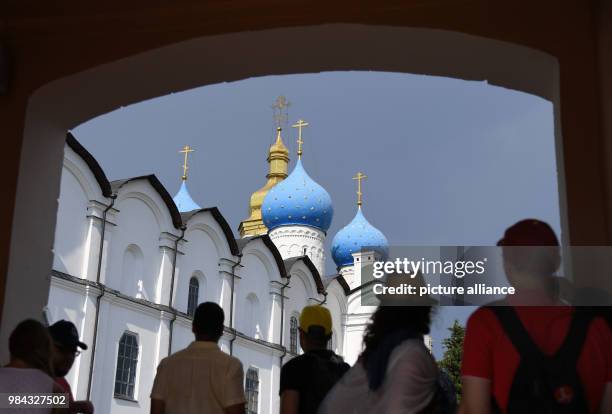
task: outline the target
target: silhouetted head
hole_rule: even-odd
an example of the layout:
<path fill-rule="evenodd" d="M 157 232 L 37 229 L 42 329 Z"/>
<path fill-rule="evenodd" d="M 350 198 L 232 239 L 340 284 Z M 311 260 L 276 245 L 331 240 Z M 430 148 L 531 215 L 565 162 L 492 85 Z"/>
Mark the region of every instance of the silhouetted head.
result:
<path fill-rule="evenodd" d="M 310 306 L 306 306 L 302 311 L 300 315 L 300 341 L 302 348 L 306 351 L 313 349 L 325 349 L 332 334 L 332 320 L 331 315 L 328 309 L 320 305 L 314 305 Z"/>
<path fill-rule="evenodd" d="M 430 329 L 432 306 L 379 306 L 371 317 L 371 322 L 367 327 L 364 335 L 365 355 L 373 350 L 387 336 L 401 330 L 411 331 L 416 335 L 425 335 L 429 333 Z"/>
<path fill-rule="evenodd" d="M 194 316 L 192 330 L 196 337 L 196 340 L 205 341 L 217 342 L 223 333 L 224 321 L 224 313 L 222 308 L 218 304 L 211 302 L 204 302 L 199 305 L 196 310 Z"/>
<path fill-rule="evenodd" d="M 504 267 L 510 283 L 516 286 L 530 286 L 535 283 L 553 275 L 559 267 L 561 262 L 558 240 L 553 230 L 547 223 L 534 219 L 526 219 L 518 222 L 506 230 L 503 237 L 498 243 L 502 248 Z"/>
<path fill-rule="evenodd" d="M 363 339 L 365 347 L 360 359 L 366 370 L 369 388 L 374 391 L 380 387 L 384 379 L 391 352 L 405 340 L 412 339 L 422 339 L 429 331 L 432 307 L 428 306 L 379 306 L 372 316 L 371 321 L 367 328 Z"/>
<path fill-rule="evenodd" d="M 74 363 L 75 357 L 80 354 L 79 348 L 86 350 L 88 346 L 79 340 L 78 332 L 76 327 L 72 322 L 64 320 L 60 320 L 51 325 L 48 329 L 54 345 L 53 368 L 56 376 L 61 377 L 65 376 L 69 371 Z"/>
<path fill-rule="evenodd" d="M 40 370 L 53 377 L 53 372 L 51 362 L 53 353 L 52 348 L 52 342 L 46 327 L 36 320 L 31 319 L 27 319 L 18 324 L 9 337 L 9 349 L 11 361 L 20 360 L 28 366 Z"/>

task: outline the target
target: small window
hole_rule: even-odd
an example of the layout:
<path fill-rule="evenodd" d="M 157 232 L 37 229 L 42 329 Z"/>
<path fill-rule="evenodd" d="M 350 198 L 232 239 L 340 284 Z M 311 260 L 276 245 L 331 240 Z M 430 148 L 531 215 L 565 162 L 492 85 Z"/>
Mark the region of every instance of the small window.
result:
<path fill-rule="evenodd" d="M 298 322 L 297 318 L 293 315 L 290 319 L 290 352 L 296 355 L 298 350 L 297 347 Z"/>
<path fill-rule="evenodd" d="M 131 399 L 134 399 L 136 372 L 138 361 L 138 340 L 136 335 L 126 331 L 120 338 L 117 360 L 117 366 L 114 392 L 115 396 Z"/>
<path fill-rule="evenodd" d="M 194 316 L 198 303 L 199 287 L 199 283 L 196 277 L 192 277 L 189 282 L 188 301 L 187 313 L 192 317 Z"/>
<path fill-rule="evenodd" d="M 303 255 L 306 256 L 307 254 L 307 247 L 303 247 Z"/>
<path fill-rule="evenodd" d="M 246 405 L 246 414 L 258 414 L 258 404 L 259 384 L 258 371 L 256 368 L 250 367 L 247 372 L 246 376 L 246 380 L 245 389 L 247 402 Z"/>

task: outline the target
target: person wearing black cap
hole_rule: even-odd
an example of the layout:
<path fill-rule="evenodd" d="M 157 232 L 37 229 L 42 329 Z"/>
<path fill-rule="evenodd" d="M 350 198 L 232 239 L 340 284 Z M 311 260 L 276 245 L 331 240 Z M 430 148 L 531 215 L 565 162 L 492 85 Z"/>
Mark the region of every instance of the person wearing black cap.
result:
<path fill-rule="evenodd" d="M 462 363 L 462 414 L 506 413 L 612 413 L 612 333 L 604 320 L 591 315 L 583 309 L 570 306 L 559 299 L 554 276 L 561 263 L 558 238 L 548 224 L 536 219 L 520 220 L 508 229 L 498 244 L 502 249 L 503 265 L 508 280 L 516 289 L 517 294 L 478 309 L 469 318 L 465 332 Z"/>
<path fill-rule="evenodd" d="M 90 414 L 94 412 L 93 404 L 89 401 L 81 400 L 75 402 L 71 388 L 65 377 L 70 370 L 76 357 L 80 354 L 79 348 L 83 350 L 87 350 L 87 345 L 79 340 L 78 332 L 75 325 L 71 321 L 61 320 L 51 325 L 48 329 L 54 345 L 53 360 L 53 367 L 56 378 L 56 383 L 60 385 L 69 394 L 70 402 L 70 411 L 74 413 L 83 413 Z"/>

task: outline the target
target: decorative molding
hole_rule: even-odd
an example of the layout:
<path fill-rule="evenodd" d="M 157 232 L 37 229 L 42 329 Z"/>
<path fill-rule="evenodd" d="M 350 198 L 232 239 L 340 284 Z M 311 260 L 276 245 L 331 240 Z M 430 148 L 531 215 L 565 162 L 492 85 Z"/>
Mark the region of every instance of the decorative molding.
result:
<path fill-rule="evenodd" d="M 163 249 L 167 249 L 174 253 L 176 240 L 178 240 L 180 236 L 169 232 L 161 231 L 160 235 L 158 240 L 160 244 L 159 247 Z M 183 239 L 179 241 L 178 245 L 177 254 L 184 255 L 184 253 L 179 249 L 185 245 L 186 240 Z"/>

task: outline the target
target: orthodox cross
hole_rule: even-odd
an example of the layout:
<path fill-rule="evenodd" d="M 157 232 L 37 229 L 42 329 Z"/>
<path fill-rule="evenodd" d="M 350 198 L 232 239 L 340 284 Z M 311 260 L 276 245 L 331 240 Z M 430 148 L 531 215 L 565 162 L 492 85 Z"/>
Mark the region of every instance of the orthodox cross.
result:
<path fill-rule="evenodd" d="M 298 147 L 298 158 L 301 158 L 302 152 L 302 146 L 303 142 L 302 137 L 302 128 L 310 125 L 303 120 L 301 119 L 295 124 L 291 126 L 298 129 L 298 141 L 297 139 Z"/>
<path fill-rule="evenodd" d="M 362 193 L 361 188 L 362 180 L 367 178 L 367 176 L 360 172 L 358 172 L 355 177 L 351 177 L 355 180 L 357 180 L 358 184 L 358 189 L 357 191 L 358 199 L 357 203 L 359 207 L 360 206 L 362 205 Z"/>
<path fill-rule="evenodd" d="M 185 145 L 182 150 L 179 151 L 179 153 L 184 153 L 184 157 L 183 170 L 182 180 L 185 181 L 187 180 L 188 160 L 188 155 L 190 152 L 194 152 L 194 149 L 188 145 Z"/>
<path fill-rule="evenodd" d="M 291 104 L 286 98 L 287 97 L 280 95 L 272 106 L 274 113 L 274 119 L 277 129 L 281 129 L 284 124 L 286 124 L 288 118 L 287 109 Z"/>

